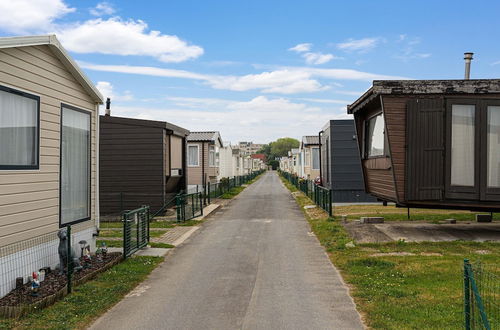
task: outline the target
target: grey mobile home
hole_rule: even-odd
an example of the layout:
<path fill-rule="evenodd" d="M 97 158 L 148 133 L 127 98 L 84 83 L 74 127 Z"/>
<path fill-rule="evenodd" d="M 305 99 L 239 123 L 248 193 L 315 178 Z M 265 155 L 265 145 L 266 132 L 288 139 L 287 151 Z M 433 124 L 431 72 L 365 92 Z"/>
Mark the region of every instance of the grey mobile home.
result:
<path fill-rule="evenodd" d="M 354 120 L 330 120 L 323 128 L 320 133 L 321 141 L 321 181 L 323 186 L 332 190 L 332 198 L 333 202 L 376 202 L 375 198 L 365 192 L 363 177 L 360 161 L 355 129 Z"/>

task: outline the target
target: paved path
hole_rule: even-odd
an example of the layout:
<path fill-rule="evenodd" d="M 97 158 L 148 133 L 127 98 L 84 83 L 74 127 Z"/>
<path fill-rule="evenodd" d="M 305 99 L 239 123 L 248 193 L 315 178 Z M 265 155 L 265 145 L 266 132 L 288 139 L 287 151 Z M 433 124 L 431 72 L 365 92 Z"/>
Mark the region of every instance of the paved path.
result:
<path fill-rule="evenodd" d="M 94 329 L 284 329 L 362 329 L 362 323 L 344 284 L 315 237 L 309 231 L 309 227 L 302 213 L 275 173 L 267 173 L 258 181 L 246 189 L 231 203 L 220 211 L 180 247 L 175 249 L 167 258 L 166 262 L 156 269 L 148 279 L 93 325 Z"/>

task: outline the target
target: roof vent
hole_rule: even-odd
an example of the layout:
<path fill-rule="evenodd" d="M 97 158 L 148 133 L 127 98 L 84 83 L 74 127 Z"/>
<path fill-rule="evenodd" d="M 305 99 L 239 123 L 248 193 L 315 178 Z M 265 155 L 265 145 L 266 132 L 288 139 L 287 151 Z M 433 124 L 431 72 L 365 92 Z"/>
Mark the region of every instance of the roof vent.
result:
<path fill-rule="evenodd" d="M 470 52 L 466 52 L 465 54 L 464 52 L 465 68 L 465 75 L 464 79 L 467 80 L 471 79 L 470 78 L 470 70 L 471 62 L 473 58 L 473 54 L 475 53 Z"/>

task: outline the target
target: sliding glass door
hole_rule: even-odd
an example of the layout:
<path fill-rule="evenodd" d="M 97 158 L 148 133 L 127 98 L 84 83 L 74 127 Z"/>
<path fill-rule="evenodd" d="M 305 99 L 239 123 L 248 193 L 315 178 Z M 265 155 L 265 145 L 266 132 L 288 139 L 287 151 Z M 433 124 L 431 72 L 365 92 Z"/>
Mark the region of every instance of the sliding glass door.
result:
<path fill-rule="evenodd" d="M 90 219 L 90 169 L 91 165 L 90 146 L 90 129 L 91 117 L 89 112 L 63 105 L 62 110 L 61 145 L 61 174 L 60 183 L 61 202 L 60 226 L 68 224 Z"/>
<path fill-rule="evenodd" d="M 457 100 L 448 100 L 447 113 L 447 168 L 446 197 L 453 199 L 481 200 L 490 201 L 500 201 L 500 102 L 493 100 Z"/>

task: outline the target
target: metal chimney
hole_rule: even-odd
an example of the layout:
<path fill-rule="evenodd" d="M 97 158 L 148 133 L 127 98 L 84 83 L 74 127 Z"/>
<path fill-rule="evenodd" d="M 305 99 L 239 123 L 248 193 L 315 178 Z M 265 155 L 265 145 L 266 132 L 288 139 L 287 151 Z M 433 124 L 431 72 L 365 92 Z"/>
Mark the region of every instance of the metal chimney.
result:
<path fill-rule="evenodd" d="M 111 102 L 110 98 L 107 98 L 106 103 L 105 116 L 110 116 L 110 106 Z"/>
<path fill-rule="evenodd" d="M 473 54 L 475 53 L 470 52 L 466 52 L 465 54 L 464 52 L 465 68 L 465 75 L 464 79 L 467 80 L 471 79 L 470 78 L 470 71 L 471 61 L 473 58 Z"/>

